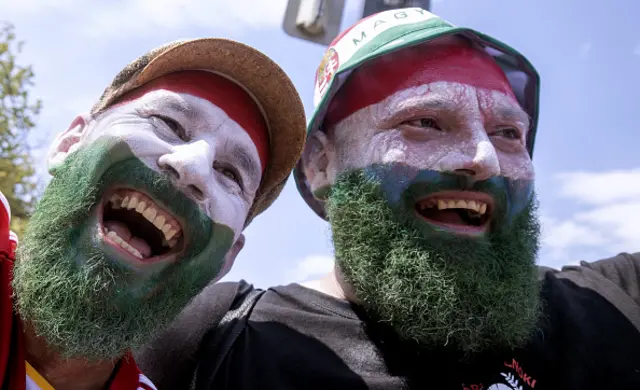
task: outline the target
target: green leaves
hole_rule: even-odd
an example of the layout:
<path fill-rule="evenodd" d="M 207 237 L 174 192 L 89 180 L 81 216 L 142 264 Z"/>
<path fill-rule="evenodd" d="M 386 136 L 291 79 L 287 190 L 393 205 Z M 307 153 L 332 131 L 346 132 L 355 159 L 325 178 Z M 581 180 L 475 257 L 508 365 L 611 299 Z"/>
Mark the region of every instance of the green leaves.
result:
<path fill-rule="evenodd" d="M 31 66 L 22 65 L 17 58 L 22 50 L 23 42 L 17 41 L 13 25 L 5 22 L 0 22 L 0 189 L 7 198 L 11 206 L 12 212 L 12 229 L 21 236 L 24 226 L 34 206 L 37 189 L 37 185 L 33 163 L 27 139 L 30 131 L 35 127 L 36 120 L 41 108 L 41 101 L 32 99 L 28 91 L 33 85 L 34 72 Z"/>

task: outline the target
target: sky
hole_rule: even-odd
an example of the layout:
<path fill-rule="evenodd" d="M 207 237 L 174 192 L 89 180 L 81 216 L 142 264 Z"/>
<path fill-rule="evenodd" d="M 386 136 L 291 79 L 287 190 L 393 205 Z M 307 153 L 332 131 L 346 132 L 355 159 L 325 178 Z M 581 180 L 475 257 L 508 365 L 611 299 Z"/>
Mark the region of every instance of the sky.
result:
<path fill-rule="evenodd" d="M 540 202 L 543 234 L 539 263 L 557 268 L 582 261 L 593 261 L 625 252 L 640 252 L 640 131 L 638 118 L 640 106 L 640 1 L 550 0 L 432 0 L 432 12 L 457 25 L 470 27 L 502 40 L 526 55 L 538 70 L 542 80 L 540 119 L 534 157 L 537 191 Z M 46 151 L 55 134 L 66 129 L 75 115 L 88 111 L 117 72 L 129 62 L 154 47 L 175 39 L 206 37 L 226 37 L 254 46 L 278 62 L 297 86 L 309 118 L 312 108 L 314 74 L 325 47 L 286 36 L 281 26 L 287 0 L 0 0 L 0 19 L 13 22 L 18 38 L 26 43 L 18 61 L 33 65 L 36 76 L 33 96 L 41 99 L 44 107 L 32 138 L 41 182 L 48 182 L 45 161 Z M 331 270 L 333 260 L 329 226 L 306 207 L 291 178 L 279 199 L 244 231 L 248 242 L 225 280 L 245 279 L 259 288 L 316 278 Z M 342 27 L 346 28 L 361 17 L 363 0 L 347 0 Z"/>

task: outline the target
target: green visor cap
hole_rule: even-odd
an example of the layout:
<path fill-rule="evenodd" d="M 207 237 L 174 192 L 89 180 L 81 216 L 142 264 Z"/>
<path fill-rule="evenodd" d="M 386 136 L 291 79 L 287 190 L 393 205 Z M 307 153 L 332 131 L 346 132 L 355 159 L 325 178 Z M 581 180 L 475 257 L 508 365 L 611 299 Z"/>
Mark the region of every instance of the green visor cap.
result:
<path fill-rule="evenodd" d="M 527 150 L 532 157 L 537 127 L 540 83 L 539 75 L 533 66 L 522 54 L 500 41 L 472 29 L 456 26 L 421 8 L 406 8 L 386 11 L 367 17 L 342 33 L 333 41 L 325 53 L 316 73 L 314 100 L 314 111 L 307 128 L 307 135 L 321 128 L 331 99 L 337 94 L 353 70 L 370 60 L 401 49 L 427 42 L 446 35 L 458 35 L 466 38 L 478 45 L 494 58 L 505 74 L 519 103 L 531 118 L 531 126 L 527 138 Z M 315 198 L 311 192 L 300 161 L 294 171 L 294 177 L 299 191 L 307 203 L 320 217 L 325 218 L 323 202 Z"/>

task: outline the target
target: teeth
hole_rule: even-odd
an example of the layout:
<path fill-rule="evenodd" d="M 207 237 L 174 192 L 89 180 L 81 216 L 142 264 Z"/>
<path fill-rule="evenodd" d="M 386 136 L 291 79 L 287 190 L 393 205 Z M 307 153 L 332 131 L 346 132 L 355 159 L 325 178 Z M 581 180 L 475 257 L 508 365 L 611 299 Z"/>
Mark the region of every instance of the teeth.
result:
<path fill-rule="evenodd" d="M 162 232 L 164 236 L 163 245 L 173 248 L 177 243 L 182 233 L 181 229 L 175 220 L 169 218 L 165 215 L 161 215 L 161 211 L 155 207 L 155 204 L 143 195 L 137 195 L 134 193 L 130 193 L 122 198 L 123 194 L 114 194 L 108 199 L 114 209 L 123 208 L 136 211 L 153 224 L 156 228 Z M 105 230 L 108 237 L 125 249 L 136 256 L 141 257 L 140 252 L 135 249 L 115 233 Z M 434 205 L 435 200 L 430 200 L 419 207 L 424 208 Z"/>
<path fill-rule="evenodd" d="M 487 204 L 479 201 L 471 200 L 468 201 L 464 200 L 460 200 L 438 199 L 437 202 L 435 200 L 431 200 L 424 202 L 419 203 L 419 208 L 422 210 L 428 207 L 436 207 L 440 210 L 455 208 L 460 209 L 468 209 L 476 212 L 482 215 L 486 213 L 487 209 Z"/>
<path fill-rule="evenodd" d="M 139 258 L 143 258 L 142 254 L 136 249 L 134 248 L 125 241 L 120 237 L 113 231 L 109 231 L 106 236 L 116 243 L 121 247 L 126 250 L 133 255 Z"/>
<path fill-rule="evenodd" d="M 158 227 L 163 233 L 167 242 L 170 243 L 174 237 L 177 239 L 181 232 L 182 231 L 178 228 L 174 228 L 174 226 L 173 225 L 169 223 L 165 223 L 163 227 L 161 229 Z M 154 223 L 155 225 L 155 220 Z"/>
<path fill-rule="evenodd" d="M 165 221 L 165 217 L 161 215 L 159 216 L 157 216 L 153 222 L 153 223 L 160 231 L 164 227 Z"/>
<path fill-rule="evenodd" d="M 137 196 L 135 195 L 134 194 L 131 198 L 127 207 L 129 209 L 133 209 L 137 207 L 139 200 Z"/>
<path fill-rule="evenodd" d="M 115 242 L 119 244 L 123 242 L 124 242 L 122 238 L 117 235 L 114 231 L 109 231 L 107 235 L 107 236 Z"/>
<path fill-rule="evenodd" d="M 146 209 L 147 203 L 143 201 L 139 202 L 135 209 L 138 213 L 142 214 Z"/>
<path fill-rule="evenodd" d="M 176 235 L 177 231 L 176 229 L 172 229 L 167 233 L 165 233 L 165 237 L 168 242 L 170 242 L 172 238 Z"/>
<path fill-rule="evenodd" d="M 139 258 L 143 258 L 142 254 L 136 249 L 127 243 L 123 241 L 123 242 L 119 244 L 130 253 L 135 256 Z"/>
<path fill-rule="evenodd" d="M 145 210 L 142 215 L 149 221 L 153 223 L 157 214 L 157 210 L 153 207 L 151 206 Z"/>

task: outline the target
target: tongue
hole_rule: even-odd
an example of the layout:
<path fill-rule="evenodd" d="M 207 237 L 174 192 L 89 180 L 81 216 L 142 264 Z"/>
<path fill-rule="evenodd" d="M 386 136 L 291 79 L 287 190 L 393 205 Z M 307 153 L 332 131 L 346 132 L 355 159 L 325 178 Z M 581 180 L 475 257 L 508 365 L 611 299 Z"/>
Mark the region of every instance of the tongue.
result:
<path fill-rule="evenodd" d="M 119 237 L 128 242 L 131 239 L 132 235 L 126 225 L 120 222 L 116 221 L 106 221 L 105 223 L 105 227 L 110 231 L 114 231 Z"/>
<path fill-rule="evenodd" d="M 129 245 L 136 249 L 141 253 L 144 258 L 147 258 L 151 256 L 151 249 L 148 243 L 144 240 L 138 237 L 132 237 L 130 241 L 129 240 Z"/>
<path fill-rule="evenodd" d="M 144 240 L 138 237 L 133 237 L 126 225 L 120 222 L 116 221 L 105 221 L 105 227 L 110 231 L 114 231 L 117 235 L 142 254 L 142 256 L 146 258 L 151 256 L 151 249 L 148 243 Z"/>
<path fill-rule="evenodd" d="M 446 223 L 451 224 L 455 224 L 466 225 L 465 221 L 461 217 L 458 211 L 454 209 L 448 209 L 444 210 L 439 210 L 429 217 L 438 222 Z"/>

